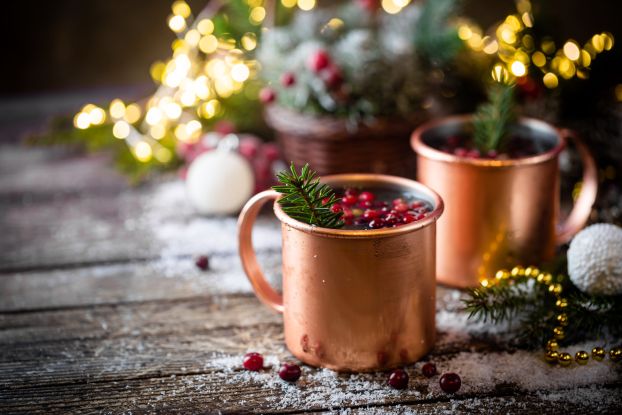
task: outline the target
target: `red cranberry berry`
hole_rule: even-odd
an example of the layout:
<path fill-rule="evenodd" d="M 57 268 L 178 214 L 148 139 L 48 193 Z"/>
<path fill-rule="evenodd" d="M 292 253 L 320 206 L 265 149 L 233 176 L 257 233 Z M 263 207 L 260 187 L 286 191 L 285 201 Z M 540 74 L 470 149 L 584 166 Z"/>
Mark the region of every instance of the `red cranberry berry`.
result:
<path fill-rule="evenodd" d="M 458 391 L 461 386 L 461 379 L 458 374 L 449 372 L 444 374 L 440 377 L 439 384 L 442 390 L 447 393 L 454 393 Z"/>
<path fill-rule="evenodd" d="M 295 382 L 300 378 L 301 374 L 301 369 L 298 365 L 291 363 L 283 363 L 279 371 L 279 377 L 284 380 L 290 382 Z"/>
<path fill-rule="evenodd" d="M 344 195 L 351 195 L 359 197 L 358 196 L 358 191 L 354 188 L 348 188 L 344 191 Z"/>
<path fill-rule="evenodd" d="M 423 375 L 429 378 L 436 375 L 437 373 L 437 369 L 434 363 L 428 362 L 423 365 L 422 370 Z"/>
<path fill-rule="evenodd" d="M 403 216 L 402 221 L 405 224 L 407 224 L 415 221 L 415 217 L 412 215 L 407 213 Z"/>
<path fill-rule="evenodd" d="M 393 206 L 400 204 L 403 204 L 404 202 L 405 201 L 401 198 L 397 198 L 393 200 L 392 203 Z"/>
<path fill-rule="evenodd" d="M 326 197 L 322 199 L 322 202 L 321 200 L 322 205 L 326 205 L 329 202 L 330 198 L 328 197 Z"/>
<path fill-rule="evenodd" d="M 366 191 L 364 191 L 360 193 L 359 197 L 359 201 L 362 202 L 372 202 L 375 200 L 375 196 L 372 192 Z"/>
<path fill-rule="evenodd" d="M 385 218 L 385 224 L 390 226 L 398 223 L 399 219 L 397 215 L 393 213 L 389 213 Z"/>
<path fill-rule="evenodd" d="M 475 149 L 468 151 L 467 156 L 470 158 L 480 158 L 481 154 L 480 154 L 479 150 Z"/>
<path fill-rule="evenodd" d="M 424 202 L 420 200 L 416 200 L 412 202 L 411 207 L 412 209 L 416 209 L 424 206 Z"/>
<path fill-rule="evenodd" d="M 498 152 L 494 150 L 489 150 L 486 155 L 487 155 L 488 158 L 492 159 L 496 159 L 498 156 Z"/>
<path fill-rule="evenodd" d="M 262 103 L 267 104 L 272 103 L 276 98 L 276 94 L 273 89 L 272 89 L 268 87 L 265 87 L 260 90 L 259 94 L 259 98 Z"/>
<path fill-rule="evenodd" d="M 209 261 L 207 256 L 204 255 L 198 256 L 195 261 L 195 265 L 202 270 L 206 271 L 209 267 Z"/>
<path fill-rule="evenodd" d="M 373 207 L 373 202 L 369 201 L 362 201 L 364 202 L 359 202 L 359 205 L 361 208 L 368 209 Z"/>
<path fill-rule="evenodd" d="M 377 219 L 373 219 L 369 224 L 369 227 L 373 229 L 377 229 L 381 228 L 385 226 L 385 221 L 381 218 L 375 218 Z"/>
<path fill-rule="evenodd" d="M 328 67 L 330 62 L 330 58 L 326 51 L 322 50 L 318 50 L 310 56 L 307 62 L 307 65 L 313 72 L 318 73 L 322 70 Z"/>
<path fill-rule="evenodd" d="M 454 151 L 454 155 L 458 156 L 459 157 L 466 157 L 468 154 L 468 150 L 467 150 L 464 148 L 456 148 Z"/>
<path fill-rule="evenodd" d="M 405 203 L 399 203 L 401 204 L 397 204 L 394 206 L 394 210 L 399 213 L 405 213 L 409 208 L 407 204 Z"/>
<path fill-rule="evenodd" d="M 335 89 L 339 87 L 343 82 L 343 77 L 340 70 L 336 67 L 332 65 L 322 72 L 322 77 L 326 85 L 330 89 Z"/>
<path fill-rule="evenodd" d="M 295 78 L 294 74 L 290 72 L 286 72 L 284 73 L 283 73 L 280 79 L 281 83 L 284 87 L 289 87 L 295 84 L 296 79 Z"/>
<path fill-rule="evenodd" d="M 392 387 L 396 389 L 405 389 L 408 385 L 409 377 L 407 373 L 402 369 L 394 369 L 391 373 L 388 379 L 388 384 Z"/>
<path fill-rule="evenodd" d="M 346 205 L 351 206 L 356 204 L 358 199 L 357 199 L 356 195 L 352 194 L 347 194 L 342 198 L 342 202 Z"/>
<path fill-rule="evenodd" d="M 365 219 L 369 221 L 374 219 L 378 217 L 379 215 L 379 214 L 376 210 L 370 209 L 366 209 L 368 210 L 365 210 L 362 216 Z"/>
<path fill-rule="evenodd" d="M 261 354 L 254 352 L 250 352 L 245 355 L 243 361 L 243 365 L 245 369 L 252 371 L 260 371 L 263 367 L 264 360 Z"/>
<path fill-rule="evenodd" d="M 336 203 L 330 207 L 330 211 L 333 213 L 339 213 L 343 210 L 340 204 Z"/>

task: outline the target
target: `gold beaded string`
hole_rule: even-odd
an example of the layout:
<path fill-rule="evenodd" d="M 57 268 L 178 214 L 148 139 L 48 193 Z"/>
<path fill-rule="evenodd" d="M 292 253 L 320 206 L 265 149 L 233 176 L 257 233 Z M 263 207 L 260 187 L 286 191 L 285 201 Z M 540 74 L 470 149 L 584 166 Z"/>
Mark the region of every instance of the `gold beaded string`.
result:
<path fill-rule="evenodd" d="M 564 312 L 568 304 L 567 299 L 562 296 L 563 287 L 559 282 L 562 278 L 560 275 L 556 280 L 549 272 L 541 272 L 536 266 L 530 266 L 526 268 L 519 266 L 515 266 L 509 271 L 504 269 L 496 272 L 495 278 L 491 280 L 487 279 L 482 280 L 481 285 L 487 287 L 494 285 L 502 280 L 510 279 L 515 280 L 522 277 L 533 278 L 537 283 L 542 284 L 548 287 L 548 292 L 555 296 L 556 302 L 556 308 L 558 312 L 556 317 L 558 325 L 553 328 L 551 338 L 547 342 L 545 348 L 545 361 L 550 364 L 558 364 L 565 367 L 570 365 L 573 359 L 571 353 L 559 351 L 559 347 L 558 340 L 564 339 L 565 335 L 565 328 L 568 324 L 568 315 Z M 604 347 L 594 347 L 591 352 L 592 360 L 601 361 L 606 357 L 607 353 Z M 609 359 L 614 362 L 618 362 L 622 360 L 622 347 L 614 347 L 609 350 Z M 582 350 L 577 352 L 574 357 L 575 362 L 580 365 L 584 365 L 588 363 L 590 354 Z"/>

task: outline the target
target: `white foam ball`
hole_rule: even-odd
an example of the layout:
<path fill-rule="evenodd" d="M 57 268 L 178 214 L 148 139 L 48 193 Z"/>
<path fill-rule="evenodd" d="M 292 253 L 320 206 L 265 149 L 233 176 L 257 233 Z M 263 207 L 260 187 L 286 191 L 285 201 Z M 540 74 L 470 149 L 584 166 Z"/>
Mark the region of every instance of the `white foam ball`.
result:
<path fill-rule="evenodd" d="M 622 294 L 622 228 L 614 225 L 601 223 L 590 226 L 578 233 L 571 242 L 567 253 L 569 278 L 577 287 L 588 294 L 597 295 L 613 295 Z"/>
<path fill-rule="evenodd" d="M 197 211 L 203 214 L 230 214 L 238 212 L 252 194 L 254 186 L 254 176 L 250 165 L 243 157 L 232 151 L 214 150 L 200 155 L 192 162 L 187 172 L 186 185 L 188 197 Z"/>

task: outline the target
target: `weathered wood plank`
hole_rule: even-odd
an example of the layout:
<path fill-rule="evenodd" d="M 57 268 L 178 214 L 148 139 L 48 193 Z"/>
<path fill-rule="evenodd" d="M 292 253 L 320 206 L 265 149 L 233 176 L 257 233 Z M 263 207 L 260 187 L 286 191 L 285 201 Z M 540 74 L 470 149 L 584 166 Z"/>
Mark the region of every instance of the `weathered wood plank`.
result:
<path fill-rule="evenodd" d="M 59 411 L 96 410 L 117 412 L 156 409 L 162 410 L 221 409 L 236 412 L 243 410 L 265 412 L 274 409 L 288 411 L 336 408 L 352 405 L 379 405 L 449 400 L 440 390 L 436 379 L 430 380 L 420 375 L 420 364 L 407 368 L 411 375 L 411 386 L 407 391 L 397 392 L 386 387 L 386 375 L 380 373 L 350 375 L 304 367 L 304 376 L 297 386 L 288 386 L 276 377 L 277 362 L 293 359 L 284 348 L 280 317 L 266 309 L 253 298 L 245 295 L 227 295 L 165 302 L 149 302 L 0 315 L 0 401 L 6 412 L 16 411 L 35 412 L 40 408 Z M 463 378 L 463 387 L 457 397 L 464 398 L 548 393 L 571 397 L 564 389 L 598 386 L 597 395 L 608 387 L 619 398 L 620 367 L 608 361 L 564 369 L 548 367 L 537 354 L 520 351 L 503 351 L 497 342 L 490 339 L 465 336 L 469 328 L 456 329 L 444 322 L 445 328 L 429 358 L 437 363 L 440 372 L 457 371 Z M 249 349 L 264 352 L 268 368 L 259 374 L 241 370 L 241 356 Z M 604 408 L 610 408 L 621 403 L 617 400 Z"/>
<path fill-rule="evenodd" d="M 0 276 L 0 312 L 94 305 L 195 297 L 202 295 L 219 295 L 227 293 L 251 293 L 251 287 L 242 269 L 238 254 L 234 253 L 222 255 L 210 255 L 210 269 L 204 272 L 196 267 L 192 256 L 167 258 L 151 261 L 133 262 L 68 269 L 61 269 L 46 271 L 9 273 Z M 281 258 L 280 251 L 262 251 L 258 258 L 264 269 L 267 277 L 275 287 L 280 288 Z"/>
<path fill-rule="evenodd" d="M 112 196 L 108 195 L 51 199 L 44 203 L 5 204 L 1 206 L 0 227 L 4 230 L 0 242 L 0 271 L 8 272 L 22 269 L 26 270 L 50 267 L 74 266 L 82 264 L 115 262 L 155 258 L 167 258 L 204 253 L 234 253 L 237 249 L 237 218 L 233 216 L 223 217 L 203 217 L 196 215 L 186 199 L 183 181 L 174 181 Z M 255 229 L 254 239 L 258 249 L 277 249 L 280 245 L 279 225 L 273 215 L 266 215 L 259 218 Z"/>

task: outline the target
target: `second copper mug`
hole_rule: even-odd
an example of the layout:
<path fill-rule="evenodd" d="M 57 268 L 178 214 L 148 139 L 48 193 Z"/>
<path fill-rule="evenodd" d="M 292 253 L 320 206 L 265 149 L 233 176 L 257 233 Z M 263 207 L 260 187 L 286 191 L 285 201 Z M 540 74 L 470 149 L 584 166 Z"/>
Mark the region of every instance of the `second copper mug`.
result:
<path fill-rule="evenodd" d="M 284 315 L 285 343 L 294 356 L 311 365 L 346 371 L 368 371 L 391 367 L 416 361 L 432 348 L 435 340 L 435 225 L 443 210 L 443 202 L 435 192 L 412 180 L 390 176 L 367 174 L 345 174 L 323 177 L 322 182 L 337 187 L 359 187 L 371 190 L 385 190 L 414 195 L 429 202 L 435 208 L 426 218 L 400 227 L 370 230 L 351 230 L 319 228 L 294 220 L 283 212 L 278 203 L 274 203 L 274 213 L 282 223 L 283 295 L 279 294 L 268 284 L 258 264 L 252 245 L 252 226 L 262 205 L 279 197 L 275 191 L 264 191 L 249 200 L 239 217 L 239 247 L 242 264 L 258 298 L 269 307 Z"/>
<path fill-rule="evenodd" d="M 594 161 L 586 148 L 571 130 L 559 130 L 547 123 L 534 119 L 522 118 L 511 133 L 531 140 L 538 151 L 536 155 L 514 159 L 476 159 L 456 156 L 438 149 L 448 137 L 470 134 L 472 130 L 472 116 L 453 116 L 429 122 L 413 132 L 412 145 L 417 154 L 417 179 L 438 192 L 446 203 L 445 214 L 438 224 L 437 251 L 437 277 L 439 282 L 458 287 L 476 287 L 482 279 L 492 277 L 497 270 L 516 265 L 538 264 L 554 255 L 556 245 L 567 241 L 586 224 L 596 196 L 597 175 Z M 580 193 L 570 214 L 564 222 L 559 222 L 559 157 L 568 137 L 573 139 L 583 162 L 583 181 Z"/>

